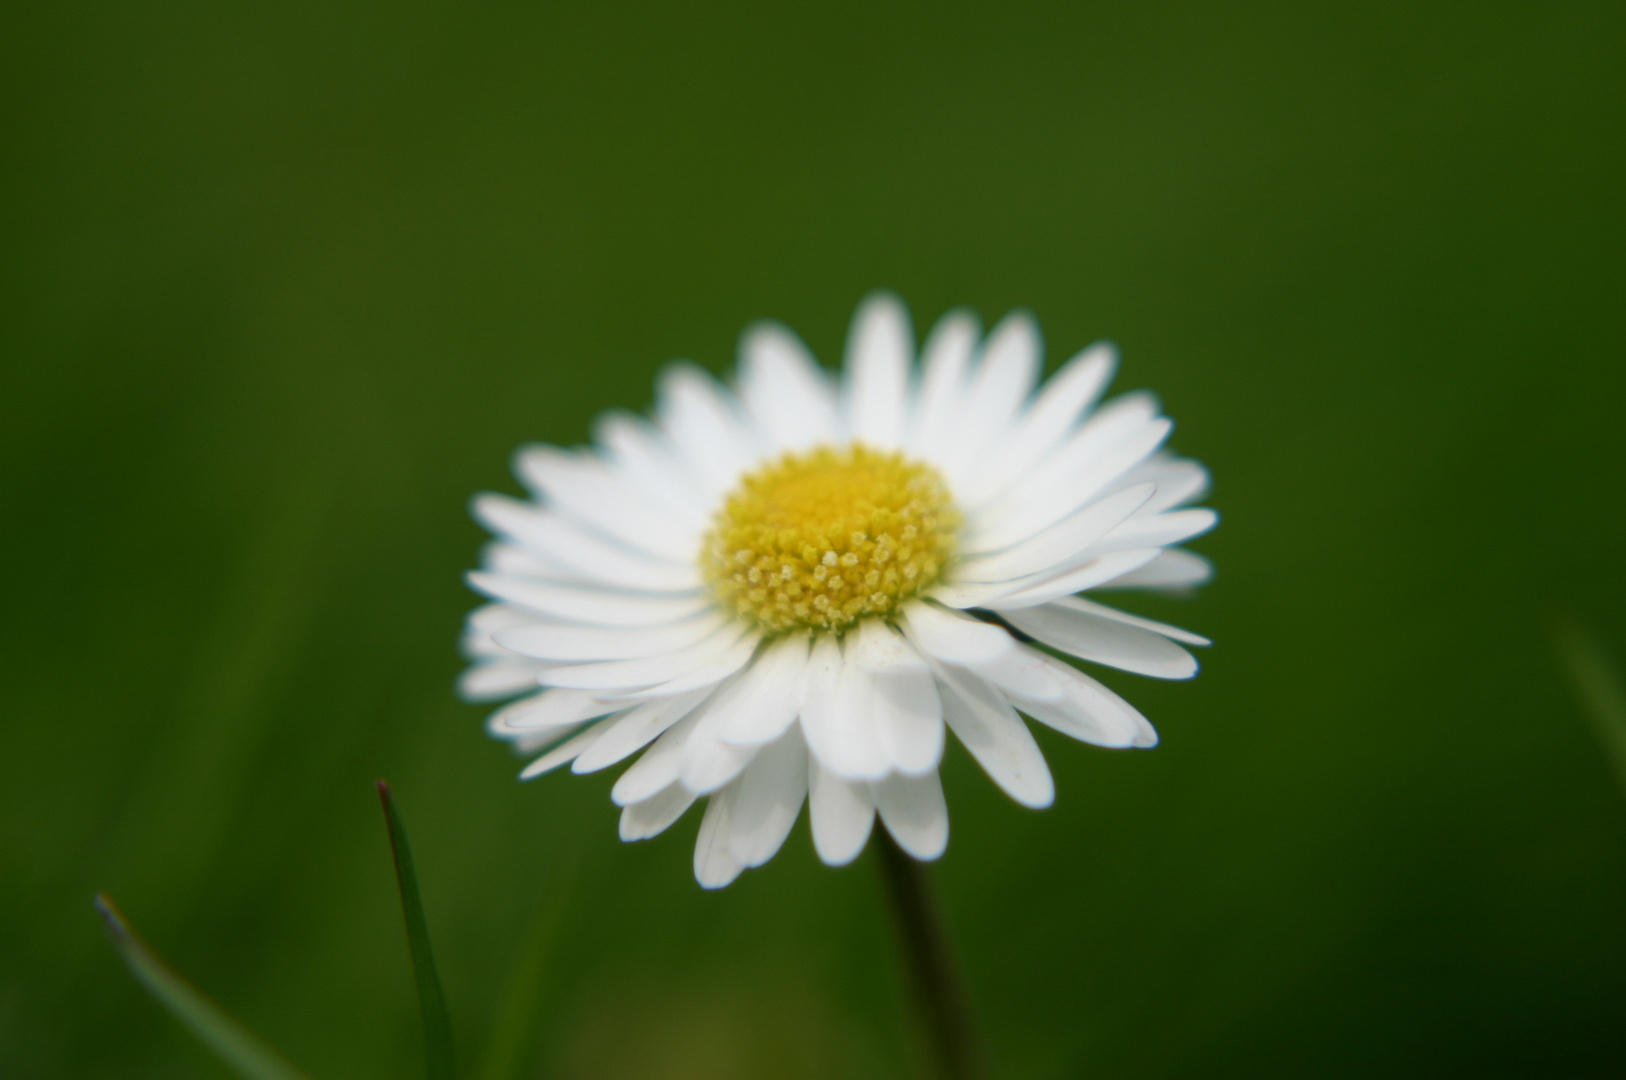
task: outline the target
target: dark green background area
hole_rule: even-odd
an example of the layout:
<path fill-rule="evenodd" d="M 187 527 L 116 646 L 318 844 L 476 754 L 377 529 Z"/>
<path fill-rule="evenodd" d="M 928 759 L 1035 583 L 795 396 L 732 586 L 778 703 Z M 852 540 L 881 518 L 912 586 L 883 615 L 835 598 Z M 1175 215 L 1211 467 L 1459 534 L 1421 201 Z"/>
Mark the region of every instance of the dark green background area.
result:
<path fill-rule="evenodd" d="M 1039 732 L 1058 784 L 1054 809 L 1018 809 L 956 748 L 944 766 L 954 834 L 937 874 L 999 1077 L 1620 1076 L 1626 1058 L 1626 804 L 1560 675 L 1541 618 L 1551 604 L 1572 606 L 1618 659 L 1624 657 L 1626 6 L 1607 4 L 699 7 L 8 3 L 0 14 L 0 556 L 0 1073 L 8 1077 L 213 1077 L 225 1075 L 134 985 L 102 938 L 89 899 L 107 887 L 159 949 L 320 1079 L 410 1077 L 420 1068 L 416 1005 L 372 779 L 390 777 L 410 826 L 464 1059 L 474 1067 L 533 913 L 575 878 L 527 1077 L 897 1077 L 914 1068 L 905 1005 L 873 864 L 823 868 L 800 824 L 780 856 L 718 895 L 700 891 L 689 870 L 697 813 L 651 843 L 620 845 L 606 775 L 514 782 L 518 764 L 451 692 L 480 534 L 465 512 L 474 490 L 515 490 L 506 461 L 522 440 L 581 442 L 600 409 L 647 404 L 655 371 L 674 355 L 723 371 L 748 320 L 781 318 L 832 362 L 855 304 L 872 287 L 897 289 L 923 328 L 950 306 L 1037 312 L 1055 363 L 1102 336 L 1124 348 L 1119 388 L 1154 387 L 1179 425 L 1175 445 L 1212 466 L 1222 527 L 1198 543 L 1220 575 L 1195 601 L 1131 601 L 1217 640 L 1192 684 L 1105 675 L 1161 728 L 1155 752 L 1108 752 Z"/>

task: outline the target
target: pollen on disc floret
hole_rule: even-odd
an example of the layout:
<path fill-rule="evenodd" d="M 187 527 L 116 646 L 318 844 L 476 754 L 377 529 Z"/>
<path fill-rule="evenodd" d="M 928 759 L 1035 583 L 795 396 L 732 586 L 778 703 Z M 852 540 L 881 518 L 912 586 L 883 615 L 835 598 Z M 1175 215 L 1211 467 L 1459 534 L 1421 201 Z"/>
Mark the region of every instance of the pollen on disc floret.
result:
<path fill-rule="evenodd" d="M 868 616 L 884 616 L 937 580 L 954 551 L 960 516 L 942 476 L 931 466 L 900 454 L 855 443 L 840 448 L 823 446 L 804 452 L 789 452 L 746 475 L 725 500 L 702 544 L 701 571 L 724 606 L 770 631 L 808 628 L 839 631 Z"/>

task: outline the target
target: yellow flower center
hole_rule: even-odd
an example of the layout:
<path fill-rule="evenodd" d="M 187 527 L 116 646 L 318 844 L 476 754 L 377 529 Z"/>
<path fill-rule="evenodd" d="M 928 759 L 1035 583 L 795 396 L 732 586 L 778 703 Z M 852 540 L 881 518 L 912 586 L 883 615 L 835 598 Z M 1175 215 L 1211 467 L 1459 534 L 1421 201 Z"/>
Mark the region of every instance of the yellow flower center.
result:
<path fill-rule="evenodd" d="M 800 627 L 841 631 L 867 616 L 885 616 L 935 581 L 954 551 L 960 516 L 941 475 L 933 467 L 896 452 L 877 450 L 856 443 L 842 448 L 820 447 L 804 453 L 789 452 L 745 476 L 727 498 L 703 541 L 701 557 L 702 573 L 724 607 L 772 632 Z"/>

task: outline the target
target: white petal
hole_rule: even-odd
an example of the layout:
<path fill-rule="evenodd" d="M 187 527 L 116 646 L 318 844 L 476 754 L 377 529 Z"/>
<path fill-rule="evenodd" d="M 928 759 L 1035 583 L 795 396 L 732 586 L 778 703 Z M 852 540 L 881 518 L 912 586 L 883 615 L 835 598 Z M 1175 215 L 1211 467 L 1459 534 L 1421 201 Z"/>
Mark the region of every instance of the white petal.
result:
<path fill-rule="evenodd" d="M 934 771 L 918 777 L 908 777 L 895 774 L 871 785 L 872 796 L 883 823 L 903 850 L 917 859 L 934 860 L 944 852 L 948 837 L 948 813 L 938 774 Z"/>
<path fill-rule="evenodd" d="M 966 664 L 993 660 L 1014 649 L 1015 641 L 1002 627 L 930 605 L 916 599 L 905 604 L 902 610 L 906 632 L 915 646 L 928 656 L 948 662 Z"/>
<path fill-rule="evenodd" d="M 1210 530 L 1218 521 L 1218 514 L 1207 507 L 1169 511 L 1159 514 L 1139 514 L 1117 526 L 1094 546 L 1094 550 L 1102 552 L 1133 548 L 1164 547 L 1186 541 Z"/>
<path fill-rule="evenodd" d="M 486 595 L 550 617 L 592 625 L 624 627 L 665 625 L 691 618 L 716 605 L 709 596 L 681 597 L 620 593 L 584 586 L 552 582 L 523 581 L 475 571 L 467 575 L 470 586 Z"/>
<path fill-rule="evenodd" d="M 1025 475 L 1042 462 L 1062 441 L 1087 409 L 1092 406 L 1112 376 L 1117 360 L 1115 347 L 1102 342 L 1079 353 L 1046 382 L 1034 404 L 1019 420 L 1009 439 L 996 454 L 990 454 L 973 481 L 973 488 L 962 495 L 970 503 L 979 503 Z"/>
<path fill-rule="evenodd" d="M 765 648 L 742 679 L 731 687 L 719 702 L 712 715 L 717 725 L 717 736 L 725 741 L 742 745 L 760 745 L 776 740 L 797 717 L 808 662 L 809 640 L 803 635 L 789 634 Z"/>
<path fill-rule="evenodd" d="M 561 745 L 566 739 L 582 731 L 582 725 L 568 725 L 563 727 L 518 734 L 507 737 L 515 753 L 524 756 L 532 755 L 548 747 Z"/>
<path fill-rule="evenodd" d="M 941 759 L 944 742 L 942 708 L 935 680 L 929 673 L 913 672 L 906 678 L 877 678 L 874 709 L 874 723 L 886 758 L 897 771 L 910 775 L 918 775 L 935 770 Z"/>
<path fill-rule="evenodd" d="M 519 775 L 519 780 L 530 780 L 572 760 L 590 746 L 614 720 L 606 720 L 595 724 L 571 738 L 525 767 Z"/>
<path fill-rule="evenodd" d="M 970 449 L 980 450 L 982 440 L 991 435 L 1005 436 L 1022 406 L 1031 394 L 1039 371 L 1042 343 L 1037 325 L 1030 313 L 1017 310 L 999 322 L 990 333 L 983 349 L 981 361 L 971 379 L 967 392 L 975 407 L 968 419 L 967 444 L 978 444 Z"/>
<path fill-rule="evenodd" d="M 995 326 L 988 336 L 978 370 L 971 384 L 978 400 L 995 413 L 1014 416 L 1033 391 L 1041 365 L 1043 350 L 1042 338 L 1036 321 L 1029 311 L 1017 310 L 1011 312 Z"/>
<path fill-rule="evenodd" d="M 560 515 L 499 494 L 483 494 L 474 499 L 473 516 L 483 524 L 578 577 L 616 588 L 662 592 L 694 592 L 702 586 L 694 563 L 678 563 L 623 547 L 594 535 Z"/>
<path fill-rule="evenodd" d="M 718 789 L 737 777 L 758 751 L 757 747 L 735 747 L 717 738 L 717 711 L 740 679 L 717 690 L 717 695 L 689 714 L 698 719 L 691 729 L 687 729 L 676 767 L 676 775 L 695 795 L 703 795 Z"/>
<path fill-rule="evenodd" d="M 873 706 L 875 727 L 882 746 L 894 769 L 913 776 L 935 769 L 941 758 L 944 728 L 938 691 L 929 666 L 898 634 L 879 619 L 865 620 L 858 635 L 856 661 L 872 677 L 875 689 Z"/>
<path fill-rule="evenodd" d="M 686 716 L 708 696 L 711 691 L 703 689 L 674 697 L 647 702 L 619 716 L 594 743 L 575 760 L 571 770 L 578 774 L 590 773 L 614 764 L 641 749 Z"/>
<path fill-rule="evenodd" d="M 1155 484 L 1146 483 L 1115 493 L 1082 508 L 1066 519 L 1002 551 L 983 555 L 968 555 L 953 570 L 955 581 L 996 583 L 1068 569 L 1088 560 L 1092 545 L 1128 520 L 1155 493 Z"/>
<path fill-rule="evenodd" d="M 742 472 L 751 467 L 761 454 L 747 428 L 736 399 L 709 375 L 694 365 L 685 363 L 671 365 L 661 376 L 657 417 L 708 503 L 733 487 Z M 682 557 L 692 557 L 692 551 Z"/>
<path fill-rule="evenodd" d="M 1099 499 L 1131 468 L 1168 438 L 1171 427 L 1168 420 L 1156 420 L 1077 468 L 1072 474 L 1042 483 L 1023 480 L 994 506 L 972 513 L 976 527 L 966 539 L 967 550 L 999 551 L 1046 529 Z"/>
<path fill-rule="evenodd" d="M 1042 755 L 1030 732 L 1002 694 L 973 673 L 939 665 L 935 669 L 940 684 L 945 722 L 997 784 L 1021 804 L 1038 808 L 1050 805 L 1054 798 L 1054 784 Z"/>
<path fill-rule="evenodd" d="M 1136 616 L 1078 597 L 1065 597 L 1052 602 L 1054 606 L 1084 612 L 1130 626 L 1153 632 L 1188 645 L 1203 647 L 1209 646 L 1213 643 L 1205 637 L 1172 625 Z"/>
<path fill-rule="evenodd" d="M 890 758 L 881 740 L 876 713 L 877 690 L 875 680 L 850 658 L 845 657 L 836 698 L 835 732 L 838 752 L 825 759 L 824 765 L 851 779 L 879 779 L 891 769 Z"/>
<path fill-rule="evenodd" d="M 1002 455 L 1011 438 L 1016 414 L 1031 391 L 1041 348 L 1037 328 L 1027 313 L 1014 312 L 998 324 L 990 334 L 959 395 L 953 432 L 937 449 L 934 461 L 948 478 L 962 507 L 976 508 L 978 500 L 969 497 L 980 491 L 979 479 L 987 470 L 991 456 Z"/>
<path fill-rule="evenodd" d="M 747 330 L 740 347 L 740 393 L 760 443 L 768 450 L 779 452 L 836 442 L 838 429 L 834 395 L 828 379 L 801 341 L 785 328 L 773 323 L 760 323 Z"/>
<path fill-rule="evenodd" d="M 650 838 L 662 832 L 678 819 L 698 797 L 680 784 L 674 783 L 652 797 L 623 808 L 620 820 L 620 839 L 629 842 Z"/>
<path fill-rule="evenodd" d="M 929 666 L 895 629 L 881 619 L 864 619 L 850 639 L 853 648 L 852 657 L 868 675 L 879 676 L 911 669 L 929 671 Z"/>
<path fill-rule="evenodd" d="M 1028 654 L 1030 650 L 1018 644 L 1005 629 L 952 611 L 945 611 L 916 601 L 905 608 L 909 638 L 927 655 L 938 661 L 968 668 L 999 687 L 1040 697 L 1060 695 L 1061 689 Z"/>
<path fill-rule="evenodd" d="M 737 787 L 731 786 L 710 796 L 695 849 L 694 866 L 696 879 L 703 888 L 712 889 L 724 887 L 737 878 L 743 868 L 729 853 L 732 811 Z"/>
<path fill-rule="evenodd" d="M 1012 650 L 994 661 L 967 665 L 972 671 L 1010 696 L 1021 695 L 1030 700 L 1053 700 L 1063 696 L 1064 687 L 1048 666 L 1051 658 L 1026 645 L 1018 644 Z"/>
<path fill-rule="evenodd" d="M 660 506 L 638 496 L 605 463 L 589 455 L 545 445 L 522 446 L 515 459 L 515 471 L 548 507 L 610 536 L 624 546 L 681 564 L 692 558 L 699 539 L 692 526 L 667 515 Z"/>
<path fill-rule="evenodd" d="M 1181 549 L 1167 549 L 1154 559 L 1138 569 L 1124 574 L 1098 587 L 1115 589 L 1140 588 L 1175 591 L 1183 591 L 1205 583 L 1213 578 L 1213 565 L 1206 557 Z"/>
<path fill-rule="evenodd" d="M 534 615 L 511 605 L 500 603 L 488 603 L 470 612 L 466 619 L 463 646 L 471 651 L 471 655 L 508 655 L 508 651 L 497 646 L 491 639 L 491 635 L 498 631 L 531 624 L 536 620 Z"/>
<path fill-rule="evenodd" d="M 746 768 L 763 744 L 778 738 L 796 717 L 806 660 L 807 639 L 789 636 L 768 647 L 746 670 L 719 691 L 685 746 L 680 776 L 686 787 L 704 794 L 728 784 Z M 745 741 L 723 741 L 729 733 L 742 725 L 747 735 L 763 734 L 764 738 Z"/>
<path fill-rule="evenodd" d="M 503 540 L 493 540 L 482 547 L 479 560 L 480 568 L 489 573 L 507 577 L 534 578 L 575 582 L 584 581 L 584 576 L 558 563 L 545 559 L 534 551 Z M 587 584 L 602 587 L 604 583 L 593 580 Z"/>
<path fill-rule="evenodd" d="M 815 848 L 821 860 L 831 866 L 845 865 L 855 859 L 862 850 L 872 828 L 875 814 L 873 802 L 867 785 L 846 780 L 820 765 L 815 758 L 809 757 L 809 793 L 810 815 Z"/>
<path fill-rule="evenodd" d="M 952 451 L 959 428 L 959 418 L 967 370 L 977 345 L 978 325 L 974 316 L 962 310 L 954 310 L 944 315 L 935 326 L 922 351 L 923 375 L 910 443 L 911 449 L 930 461 L 940 461 Z"/>
<path fill-rule="evenodd" d="M 1167 419 L 1157 419 L 1144 424 L 1125 437 L 1086 457 L 1070 470 L 1056 474 L 1048 466 L 1037 470 L 1007 490 L 1001 498 L 972 513 L 974 528 L 968 530 L 967 550 L 996 551 L 1022 540 L 1072 515 L 1079 508 L 1096 500 L 1164 442 L 1173 426 Z"/>
<path fill-rule="evenodd" d="M 1160 634 L 1057 602 L 1025 609 L 1002 612 L 1002 617 L 1017 629 L 1046 645 L 1080 658 L 1137 673 L 1165 679 L 1185 679 L 1196 675 L 1198 663 L 1189 652 Z"/>
<path fill-rule="evenodd" d="M 721 741 L 717 736 L 718 725 L 714 719 L 729 690 L 720 692 L 718 702 L 710 706 L 685 744 L 679 768 L 679 777 L 685 786 L 699 794 L 711 793 L 734 781 L 748 766 L 762 748 L 754 746 L 741 746 Z"/>
<path fill-rule="evenodd" d="M 570 725 L 619 711 L 624 705 L 601 701 L 586 691 L 550 689 L 512 703 L 493 714 L 488 721 L 488 731 L 499 738 Z"/>
<path fill-rule="evenodd" d="M 545 685 L 604 691 L 632 690 L 662 684 L 704 667 L 729 653 L 742 640 L 756 641 L 756 632 L 738 623 L 728 623 L 709 637 L 695 644 L 676 651 L 643 658 L 561 666 L 546 671 L 539 677 Z"/>
<path fill-rule="evenodd" d="M 1004 588 L 1003 595 L 988 597 L 975 602 L 979 606 L 998 611 L 1034 606 L 1074 593 L 1100 586 L 1140 567 L 1158 556 L 1160 549 L 1135 549 L 1127 551 L 1110 553 L 1091 560 L 1082 566 L 1061 575 L 1029 585 L 1031 578 L 988 588 Z M 1011 585 L 1026 585 L 1013 590 Z"/>
<path fill-rule="evenodd" d="M 1156 744 L 1157 736 L 1151 725 L 1133 706 L 1098 682 L 1069 665 L 1051 657 L 1043 657 L 1052 667 L 1053 674 L 1064 683 L 1065 691 L 1059 700 L 1040 701 L 1013 696 L 1018 706 L 1026 713 L 1063 733 L 1080 740 L 1107 747 L 1149 747 Z"/>
<path fill-rule="evenodd" d="M 492 636 L 498 644 L 514 653 L 555 663 L 643 658 L 677 651 L 704 640 L 722 628 L 728 617 L 714 610 L 682 622 L 657 627 L 625 628 L 588 627 L 537 622 L 521 627 L 497 632 Z"/>
<path fill-rule="evenodd" d="M 1087 418 L 1044 462 L 1033 478 L 1041 482 L 1071 473 L 1084 463 L 1104 450 L 1128 438 L 1159 418 L 1160 406 L 1155 396 L 1147 392 L 1139 391 L 1121 395 L 1103 405 Z"/>
<path fill-rule="evenodd" d="M 464 671 L 459 677 L 457 689 L 460 696 L 466 701 L 477 702 L 498 700 L 535 687 L 539 667 L 532 662 L 515 658 L 498 658 L 475 664 Z"/>
<path fill-rule="evenodd" d="M 825 636 L 814 647 L 809 668 L 811 674 L 802 709 L 802 726 L 812 752 L 826 768 L 851 780 L 880 779 L 891 766 L 874 723 L 874 683 L 855 660 L 840 655 L 833 639 Z M 828 672 L 832 662 L 837 667 L 833 680 Z"/>
<path fill-rule="evenodd" d="M 700 489 L 686 472 L 676 449 L 661 431 L 643 418 L 621 410 L 613 410 L 599 416 L 594 425 L 594 438 L 604 449 L 604 458 L 629 489 L 659 505 L 667 515 L 684 522 L 698 535 L 709 523 L 709 507 Z"/>
<path fill-rule="evenodd" d="M 805 740 L 799 730 L 790 730 L 760 752 L 740 778 L 733 808 L 729 850 L 734 861 L 745 867 L 761 866 L 777 853 L 793 826 L 807 794 L 808 758 Z"/>
<path fill-rule="evenodd" d="M 883 293 L 868 297 L 855 315 L 849 337 L 844 385 L 844 404 L 850 437 L 874 447 L 894 448 L 902 445 L 905 432 L 908 380 L 913 352 L 913 339 L 907 312 L 897 297 Z"/>
<path fill-rule="evenodd" d="M 619 777 L 611 792 L 612 802 L 624 806 L 644 801 L 677 781 L 684 745 L 697 723 L 704 706 L 694 710 L 656 739 L 637 761 Z"/>
<path fill-rule="evenodd" d="M 834 733 L 825 729 L 835 708 L 843 664 L 841 643 L 831 635 L 819 635 L 813 639 L 806 669 L 800 704 L 801 727 L 810 746 L 817 753 L 817 746 L 833 740 Z"/>
<path fill-rule="evenodd" d="M 692 669 L 684 674 L 652 688 L 619 695 L 622 700 L 633 701 L 670 696 L 705 687 L 712 687 L 734 674 L 750 662 L 761 640 L 760 634 L 753 629 L 739 639 L 733 647 L 718 657 Z"/>
<path fill-rule="evenodd" d="M 1153 458 L 1126 475 L 1124 482 L 1128 484 L 1151 481 L 1158 485 L 1158 492 L 1147 505 L 1146 512 L 1159 512 L 1195 501 L 1208 491 L 1209 475 L 1205 467 L 1196 461 L 1174 457 L 1165 453 Z"/>

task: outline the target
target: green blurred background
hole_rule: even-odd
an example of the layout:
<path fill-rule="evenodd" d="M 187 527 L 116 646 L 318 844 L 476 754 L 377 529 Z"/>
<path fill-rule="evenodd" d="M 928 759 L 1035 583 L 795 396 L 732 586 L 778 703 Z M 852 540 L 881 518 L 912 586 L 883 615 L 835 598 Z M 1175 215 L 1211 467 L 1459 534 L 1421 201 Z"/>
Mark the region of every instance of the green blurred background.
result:
<path fill-rule="evenodd" d="M 104 887 L 169 958 L 320 1078 L 412 1077 L 420 1067 L 416 1004 L 372 779 L 391 778 L 411 828 L 464 1061 L 475 1067 L 527 929 L 574 877 L 525 1077 L 894 1077 L 916 1065 L 874 864 L 824 869 L 801 824 L 778 859 L 719 894 L 702 893 L 689 871 L 697 813 L 653 843 L 620 845 L 606 775 L 515 783 L 517 763 L 451 690 L 480 532 L 465 514 L 474 490 L 517 490 L 506 463 L 520 441 L 580 442 L 600 409 L 649 402 L 654 371 L 675 355 L 724 371 L 749 319 L 782 318 L 833 361 L 856 301 L 877 285 L 898 290 L 923 328 L 951 305 L 1036 311 L 1056 362 L 1101 336 L 1124 347 L 1119 388 L 1154 387 L 1178 422 L 1177 447 L 1212 466 L 1223 527 L 1200 542 L 1220 576 L 1197 600 L 1132 603 L 1217 639 L 1193 684 L 1107 676 L 1160 726 L 1154 753 L 1107 752 L 1038 732 L 1059 783 L 1053 810 L 1018 809 L 957 750 L 944 767 L 955 833 L 937 874 L 999 1077 L 1620 1076 L 1626 1060 L 1626 804 L 1556 665 L 1541 614 L 1566 604 L 1624 658 L 1626 7 L 1616 4 L 695 6 L 407 3 L 9 4 L 0 10 L 0 487 L 6 579 L 0 685 L 0 1073 L 7 1077 L 223 1077 L 118 965 L 89 904 Z"/>

